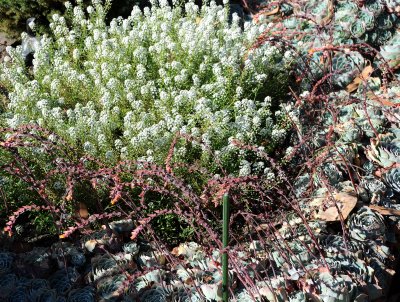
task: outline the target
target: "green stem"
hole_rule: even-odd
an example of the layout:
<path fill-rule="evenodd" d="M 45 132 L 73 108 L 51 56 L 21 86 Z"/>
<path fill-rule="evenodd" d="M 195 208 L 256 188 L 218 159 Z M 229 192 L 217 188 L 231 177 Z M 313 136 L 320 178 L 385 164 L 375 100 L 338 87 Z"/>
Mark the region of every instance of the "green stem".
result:
<path fill-rule="evenodd" d="M 227 248 L 228 244 L 229 236 L 229 197 L 228 193 L 225 193 L 223 197 L 223 249 Z M 222 255 L 222 299 L 224 302 L 228 302 L 229 298 L 229 288 L 228 283 L 229 285 L 228 266 L 228 255 L 225 251 Z"/>

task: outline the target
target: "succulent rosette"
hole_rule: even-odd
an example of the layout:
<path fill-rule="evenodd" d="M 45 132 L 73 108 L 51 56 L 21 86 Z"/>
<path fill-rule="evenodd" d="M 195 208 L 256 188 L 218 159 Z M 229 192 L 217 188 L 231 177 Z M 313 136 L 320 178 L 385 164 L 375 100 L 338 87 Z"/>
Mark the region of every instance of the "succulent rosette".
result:
<path fill-rule="evenodd" d="M 352 44 L 351 39 L 350 41 L 351 35 L 351 34 L 347 27 L 340 25 L 335 25 L 334 29 L 333 30 L 333 39 L 335 43 L 335 45 Z"/>
<path fill-rule="evenodd" d="M 350 31 L 354 39 L 355 38 L 360 38 L 366 31 L 366 24 L 363 22 L 359 20 L 358 20 L 353 23 L 352 23 L 350 27 Z"/>
<path fill-rule="evenodd" d="M 348 276 L 344 275 L 333 276 L 329 273 L 320 273 L 316 276 L 317 278 L 315 284 L 317 285 L 318 293 L 311 293 L 312 300 L 320 302 L 326 301 L 337 302 L 348 301 L 352 301 L 354 289 L 351 286 L 351 282 L 348 282 Z"/>
<path fill-rule="evenodd" d="M 392 31 L 388 30 L 377 30 L 377 38 L 376 40 L 378 45 L 384 45 L 388 44 L 389 40 L 393 37 L 393 35 Z M 389 66 L 396 68 L 399 66 L 395 65 L 398 60 L 392 60 Z"/>
<path fill-rule="evenodd" d="M 59 270 L 52 275 L 49 280 L 51 288 L 55 289 L 58 295 L 65 295 L 72 287 L 74 283 L 78 280 L 79 276 L 79 273 L 75 270 L 77 269 L 73 268 L 67 267 L 69 268 Z"/>
<path fill-rule="evenodd" d="M 352 1 L 338 1 L 337 9 L 337 13 L 335 13 L 340 15 L 340 16 L 348 14 L 352 15 L 357 14 L 359 8 L 358 7 L 356 3 Z"/>
<path fill-rule="evenodd" d="M 9 294 L 9 297 L 8 302 L 23 302 L 28 301 L 29 297 L 27 295 L 26 288 L 23 286 L 19 285 L 16 289 Z"/>
<path fill-rule="evenodd" d="M 86 259 L 85 255 L 81 252 L 77 250 L 72 250 L 69 254 L 70 261 L 71 265 L 75 266 L 79 266 L 77 267 L 84 265 L 86 261 Z"/>
<path fill-rule="evenodd" d="M 345 243 L 343 236 L 335 235 L 322 235 L 319 239 L 322 246 L 328 257 L 335 257 L 344 255 L 349 252 L 353 255 L 356 255 L 358 252 L 363 250 L 363 244 L 357 241 L 351 240 L 347 240 Z"/>
<path fill-rule="evenodd" d="M 311 184 L 310 177 L 310 175 L 308 174 L 303 174 L 298 177 L 294 184 L 294 195 L 295 193 L 296 197 L 300 197 L 301 195 L 307 191 Z"/>
<path fill-rule="evenodd" d="M 11 271 L 12 266 L 14 258 L 10 253 L 6 252 L 2 252 L 1 254 L 0 252 L 0 276 L 7 273 Z"/>
<path fill-rule="evenodd" d="M 95 302 L 94 288 L 89 286 L 87 286 L 85 287 L 72 290 L 69 292 L 67 302 Z"/>
<path fill-rule="evenodd" d="M 396 163 L 400 163 L 400 139 L 395 139 L 391 140 L 392 136 L 391 134 L 386 134 L 384 135 L 380 135 L 375 139 L 371 139 L 371 144 L 367 152 L 367 156 L 370 160 L 374 161 L 386 169 Z"/>
<path fill-rule="evenodd" d="M 382 1 L 370 0 L 372 1 L 366 1 L 365 6 L 366 9 L 370 12 L 376 17 L 377 17 L 382 13 L 384 12 L 385 7 Z"/>
<path fill-rule="evenodd" d="M 55 289 L 45 288 L 40 288 L 34 291 L 31 291 L 28 300 L 29 298 L 29 301 L 41 302 L 56 301 L 57 296 L 57 292 Z"/>
<path fill-rule="evenodd" d="M 203 301 L 203 298 L 202 298 L 200 293 L 194 288 L 185 287 L 181 286 L 181 287 L 176 288 L 172 296 L 172 301 L 175 302 L 199 302 Z"/>
<path fill-rule="evenodd" d="M 381 181 L 372 175 L 366 175 L 362 180 L 360 184 L 360 186 L 364 187 L 366 189 L 370 196 L 370 202 L 372 203 L 376 203 L 380 201 L 384 196 L 387 190 L 386 185 Z"/>
<path fill-rule="evenodd" d="M 380 53 L 384 60 L 388 62 L 389 66 L 393 68 L 396 68 L 400 66 L 400 32 L 398 31 L 397 31 L 390 41 L 387 42 L 386 45 L 382 46 L 381 47 Z"/>
<path fill-rule="evenodd" d="M 131 255 L 131 257 L 136 257 L 138 254 L 140 249 L 139 245 L 135 242 L 133 241 L 129 241 L 131 242 L 128 242 L 123 245 L 123 249 L 124 253 Z"/>
<path fill-rule="evenodd" d="M 376 26 L 381 30 L 387 30 L 391 29 L 396 21 L 397 17 L 393 14 L 382 14 L 377 18 L 376 23 L 377 23 Z"/>
<path fill-rule="evenodd" d="M 346 128 L 345 127 L 343 132 L 342 130 L 340 133 L 340 140 L 344 142 L 351 142 L 358 141 L 361 139 L 362 135 L 362 131 L 359 126 L 353 123 L 347 123 L 342 126 L 350 126 Z"/>
<path fill-rule="evenodd" d="M 158 286 L 154 286 L 153 288 L 146 290 L 142 292 L 139 298 L 139 301 L 158 302 L 165 302 L 170 301 L 169 296 L 170 298 L 171 292 L 164 287 Z"/>
<path fill-rule="evenodd" d="M 14 274 L 5 274 L 0 277 L 0 298 L 6 298 L 17 286 L 18 281 L 18 277 Z"/>
<path fill-rule="evenodd" d="M 103 278 L 99 280 L 96 286 L 98 295 L 107 301 L 109 299 L 116 298 L 120 296 L 123 292 L 124 290 L 124 284 L 127 285 L 126 281 L 127 279 L 127 275 L 125 274 L 119 274 L 112 276 Z"/>
<path fill-rule="evenodd" d="M 333 57 L 332 62 L 332 70 L 335 74 L 332 77 L 333 83 L 343 88 L 349 84 L 360 72 L 364 68 L 365 62 L 363 56 L 359 52 L 353 51 L 349 53 L 338 53 Z"/>
<path fill-rule="evenodd" d="M 390 188 L 394 190 L 395 192 L 400 193 L 400 168 L 394 168 L 392 169 L 386 173 L 384 177 L 387 184 L 388 184 Z"/>
<path fill-rule="evenodd" d="M 400 17 L 400 1 L 398 0 L 384 0 L 386 6 L 389 12 L 393 13 L 397 13 Z"/>
<path fill-rule="evenodd" d="M 361 9 L 358 14 L 358 19 L 362 21 L 365 25 L 366 30 L 368 31 L 373 29 L 375 24 L 375 18 L 373 13 L 365 9 Z"/>
<path fill-rule="evenodd" d="M 346 10 L 344 9 L 340 9 L 336 12 L 335 17 L 335 19 L 338 25 L 339 25 L 344 28 L 348 29 L 354 20 L 354 16 L 353 18 L 351 17 L 355 15 L 348 14 L 350 13 Z"/>
<path fill-rule="evenodd" d="M 133 230 L 134 226 L 132 219 L 125 219 L 123 220 L 114 221 L 110 223 L 109 224 L 110 228 L 114 231 L 120 234 L 124 234 L 125 233 L 130 232 Z"/>
<path fill-rule="evenodd" d="M 336 164 L 328 162 L 321 165 L 321 166 L 317 167 L 317 171 L 314 175 L 314 180 L 317 185 L 322 185 L 326 180 L 330 185 L 334 186 L 337 185 L 341 182 L 343 181 L 343 173 L 341 172 Z"/>
<path fill-rule="evenodd" d="M 384 220 L 382 215 L 373 211 L 368 207 L 362 207 L 355 213 L 351 216 L 348 222 L 348 226 L 350 237 L 356 240 L 362 241 L 375 240 L 385 237 L 386 228 Z"/>

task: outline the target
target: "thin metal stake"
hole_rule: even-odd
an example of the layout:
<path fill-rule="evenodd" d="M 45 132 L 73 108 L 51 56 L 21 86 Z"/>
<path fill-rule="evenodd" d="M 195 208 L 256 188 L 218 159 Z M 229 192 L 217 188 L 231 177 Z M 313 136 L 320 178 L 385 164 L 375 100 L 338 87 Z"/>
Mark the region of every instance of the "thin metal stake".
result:
<path fill-rule="evenodd" d="M 223 197 L 223 249 L 227 248 L 229 241 L 229 197 L 228 193 L 225 193 Z M 229 285 L 228 266 L 228 255 L 225 251 L 222 255 L 222 299 L 224 302 L 228 302 L 229 298 Z"/>

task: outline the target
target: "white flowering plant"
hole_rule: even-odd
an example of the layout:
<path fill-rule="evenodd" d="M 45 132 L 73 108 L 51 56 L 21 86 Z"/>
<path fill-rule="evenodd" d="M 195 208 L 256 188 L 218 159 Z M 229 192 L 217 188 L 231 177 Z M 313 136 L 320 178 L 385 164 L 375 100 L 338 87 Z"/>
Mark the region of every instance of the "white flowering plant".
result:
<path fill-rule="evenodd" d="M 257 37 L 265 30 L 265 26 L 246 21 L 243 30 L 236 14 L 229 23 L 229 7 L 218 6 L 213 2 L 200 8 L 191 2 L 181 6 L 171 7 L 163 0 L 142 11 L 135 6 L 129 17 L 113 19 L 108 25 L 105 20 L 106 8 L 98 0 L 93 0 L 89 7 L 66 5 L 67 13 L 73 18 L 70 25 L 63 16 L 54 14 L 50 26 L 53 36 L 41 36 L 39 45 L 34 55 L 33 66 L 27 69 L 20 47 L 7 49 L 8 57 L 0 69 L 0 84 L 8 90 L 6 122 L 11 128 L 26 123 L 34 123 L 52 130 L 90 154 L 97 156 L 111 163 L 123 159 L 143 159 L 157 162 L 165 159 L 171 142 L 176 133 L 187 134 L 200 139 L 204 145 L 185 142 L 177 144 L 174 156 L 180 160 L 189 161 L 200 159 L 209 162 L 213 160 L 203 146 L 215 151 L 214 155 L 233 172 L 250 173 L 252 168 L 262 170 L 259 161 L 249 168 L 250 163 L 245 164 L 247 154 L 241 153 L 230 144 L 233 139 L 272 150 L 285 139 L 289 127 L 283 106 L 276 105 L 279 100 L 269 97 L 265 87 L 288 87 L 290 61 L 281 47 L 266 43 L 260 47 L 251 49 Z"/>

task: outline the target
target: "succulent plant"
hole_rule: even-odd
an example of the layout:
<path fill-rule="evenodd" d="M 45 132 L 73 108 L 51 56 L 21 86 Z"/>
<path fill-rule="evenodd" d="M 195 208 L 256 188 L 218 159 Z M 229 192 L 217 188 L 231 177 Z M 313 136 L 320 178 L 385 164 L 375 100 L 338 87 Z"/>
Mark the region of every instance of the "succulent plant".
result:
<path fill-rule="evenodd" d="M 59 268 L 64 267 L 64 263 L 65 259 L 68 259 L 69 264 L 73 266 L 81 266 L 86 262 L 86 258 L 82 251 L 78 248 L 72 244 L 68 242 L 56 242 L 51 246 L 52 254 L 51 252 L 51 257 L 59 262 Z"/>
<path fill-rule="evenodd" d="M 351 286 L 352 284 L 351 279 L 349 280 L 348 276 L 344 275 L 333 276 L 329 273 L 318 273 L 318 280 L 317 284 L 319 295 L 311 294 L 315 301 L 325 302 L 326 301 L 333 302 L 354 301 L 353 293 L 355 289 Z"/>
<path fill-rule="evenodd" d="M 31 290 L 38 290 L 42 288 L 50 288 L 50 285 L 48 281 L 44 279 L 41 279 L 37 278 L 39 279 L 34 279 L 30 281 L 27 285 Z M 21 286 L 21 281 L 19 283 Z"/>
<path fill-rule="evenodd" d="M 90 286 L 86 286 L 86 287 L 72 290 L 68 293 L 68 297 L 67 302 L 95 302 L 94 289 L 94 288 Z"/>
<path fill-rule="evenodd" d="M 362 180 L 360 183 L 360 186 L 364 187 L 369 194 L 370 196 L 370 202 L 373 203 L 379 203 L 382 198 L 384 197 L 387 190 L 386 185 L 381 181 L 372 175 L 366 175 Z"/>
<path fill-rule="evenodd" d="M 205 298 L 206 301 L 222 301 L 222 282 L 218 282 L 220 283 L 202 284 L 200 285 L 200 289 Z"/>
<path fill-rule="evenodd" d="M 306 192 L 310 185 L 311 184 L 310 179 L 310 175 L 307 173 L 298 177 L 294 184 L 294 192 L 296 196 L 296 197 L 300 197 L 302 194 Z"/>
<path fill-rule="evenodd" d="M 258 293 L 254 293 L 253 296 L 245 289 L 241 289 L 236 293 L 235 297 L 237 301 L 250 302 L 255 302 L 253 301 L 260 302 L 262 301 L 261 298 L 258 298 L 259 294 Z M 254 296 L 255 298 L 255 299 L 253 298 Z"/>
<path fill-rule="evenodd" d="M 400 2 L 397 0 L 384 0 L 384 2 L 389 12 L 393 13 L 397 13 L 397 15 L 400 15 Z"/>
<path fill-rule="evenodd" d="M 289 295 L 289 302 L 300 302 L 307 301 L 307 297 L 305 293 L 300 291 L 297 291 Z"/>
<path fill-rule="evenodd" d="M 373 162 L 368 160 L 364 162 L 362 166 L 363 170 L 364 170 L 366 175 L 372 174 L 376 169 L 376 168 Z"/>
<path fill-rule="evenodd" d="M 28 298 L 31 301 L 43 302 L 47 302 L 56 301 L 57 295 L 57 293 L 55 289 L 45 288 L 40 288 L 32 292 L 31 290 L 31 292 Z"/>
<path fill-rule="evenodd" d="M 7 273 L 11 271 L 14 258 L 11 253 L 5 252 L 1 252 L 0 255 L 0 276 Z"/>
<path fill-rule="evenodd" d="M 110 229 L 120 234 L 123 234 L 131 232 L 133 230 L 134 226 L 132 219 L 125 219 L 123 220 L 113 221 L 109 223 Z"/>
<path fill-rule="evenodd" d="M 329 163 L 324 163 L 321 165 L 317 167 L 317 171 L 314 175 L 314 179 L 316 184 L 321 185 L 323 184 L 325 180 L 331 185 L 334 186 L 338 184 L 343 181 L 343 173 L 341 172 L 336 164 L 331 162 L 327 162 Z"/>
<path fill-rule="evenodd" d="M 102 255 L 98 255 L 92 258 L 91 261 L 92 265 L 92 269 L 88 277 L 90 281 L 94 282 L 104 277 L 113 275 L 120 272 L 122 268 L 128 270 L 129 266 L 129 261 L 125 259 L 125 257 L 118 255 L 111 256 L 107 254 Z"/>
<path fill-rule="evenodd" d="M 256 285 L 262 298 L 266 299 L 268 301 L 275 301 L 279 302 L 288 301 L 288 294 L 286 290 L 285 281 L 282 276 L 276 276 L 278 277 L 271 278 L 268 282 L 266 281 L 256 281 Z"/>
<path fill-rule="evenodd" d="M 365 24 L 365 27 L 366 31 L 369 31 L 374 29 L 375 23 L 375 18 L 374 13 L 366 9 L 362 9 L 358 11 L 358 16 L 357 16 L 360 21 Z"/>
<path fill-rule="evenodd" d="M 383 13 L 385 8 L 383 1 L 375 0 L 367 0 L 364 6 L 368 11 L 373 13 L 375 17 L 377 17 Z"/>
<path fill-rule="evenodd" d="M 322 246 L 328 257 L 336 257 L 339 255 L 343 255 L 349 252 L 353 255 L 356 255 L 358 252 L 363 251 L 364 247 L 362 243 L 352 240 L 347 240 L 345 243 L 343 236 L 328 234 L 330 235 L 324 235 L 319 238 L 321 246 Z"/>
<path fill-rule="evenodd" d="M 66 298 L 62 296 L 57 296 L 56 300 L 54 301 L 57 302 L 67 302 Z"/>
<path fill-rule="evenodd" d="M 0 277 L 0 296 L 1 298 L 5 298 L 13 291 L 14 291 L 17 286 L 18 278 L 15 274 L 5 274 Z"/>
<path fill-rule="evenodd" d="M 79 273 L 77 272 L 75 268 L 73 268 L 67 267 L 69 268 L 59 270 L 52 275 L 49 280 L 51 287 L 55 289 L 59 295 L 65 295 L 72 287 L 79 277 Z"/>
<path fill-rule="evenodd" d="M 339 133 L 340 137 L 340 140 L 344 142 L 356 142 L 361 140 L 362 136 L 362 131 L 360 127 L 353 121 L 355 120 L 350 120 L 352 121 L 349 121 L 339 125 L 339 126 L 335 127 L 335 131 Z"/>
<path fill-rule="evenodd" d="M 386 45 L 382 46 L 381 47 L 380 53 L 384 59 L 388 62 L 389 66 L 393 68 L 397 68 L 400 67 L 400 49 L 399 51 L 400 45 L 400 32 L 398 31 L 397 31 L 390 41 L 388 41 Z"/>
<path fill-rule="evenodd" d="M 144 252 L 139 254 L 137 258 L 137 263 L 142 267 L 152 268 L 160 265 L 164 258 L 164 255 L 163 255 L 156 251 L 147 251 L 149 252 Z"/>
<path fill-rule="evenodd" d="M 378 242 L 370 241 L 367 246 L 367 248 L 365 252 L 369 257 L 370 259 L 375 258 L 384 263 L 388 263 L 387 262 L 389 258 L 390 260 L 391 254 L 390 250 L 388 246 L 384 245 L 380 242 Z"/>
<path fill-rule="evenodd" d="M 164 278 L 165 274 L 164 270 L 157 269 L 149 272 L 135 279 L 134 284 L 135 287 L 137 291 L 139 291 L 152 285 L 153 284 L 157 284 L 161 283 Z"/>
<path fill-rule="evenodd" d="M 148 290 L 143 291 L 139 298 L 140 301 L 157 302 L 165 302 L 170 301 L 169 299 L 171 292 L 166 289 L 165 287 L 156 286 Z"/>
<path fill-rule="evenodd" d="M 390 170 L 384 175 L 385 182 L 389 185 L 389 187 L 395 191 L 395 192 L 400 193 L 400 168 L 394 168 Z"/>
<path fill-rule="evenodd" d="M 127 274 L 117 274 L 116 275 L 107 277 L 105 277 L 99 280 L 96 286 L 97 290 L 97 294 L 104 300 L 107 301 L 110 299 L 117 298 L 121 296 L 126 289 Z"/>
<path fill-rule="evenodd" d="M 23 302 L 28 301 L 28 298 L 25 287 L 20 285 L 16 287 L 15 290 L 10 293 L 8 298 L 8 302 Z"/>
<path fill-rule="evenodd" d="M 81 252 L 77 250 L 73 250 L 69 253 L 70 261 L 71 265 L 79 267 L 85 264 L 86 260 L 86 259 L 85 255 Z"/>
<path fill-rule="evenodd" d="M 335 74 L 331 77 L 334 84 L 338 86 L 343 88 L 347 86 L 363 69 L 365 65 L 365 60 L 362 55 L 358 52 L 353 51 L 349 53 L 336 53 L 332 59 L 332 70 Z"/>
<path fill-rule="evenodd" d="M 357 20 L 351 24 L 350 29 L 351 34 L 353 38 L 360 38 L 366 31 L 367 30 L 366 23 L 365 23 L 360 20 Z"/>
<path fill-rule="evenodd" d="M 384 238 L 385 234 L 386 228 L 383 217 L 379 214 L 373 211 L 368 207 L 362 207 L 354 214 L 350 218 L 348 222 L 349 233 L 351 238 L 361 241 L 374 240 L 381 238 Z"/>
<path fill-rule="evenodd" d="M 391 166 L 396 163 L 400 163 L 400 139 L 393 139 L 393 134 L 384 134 L 386 135 L 381 134 L 375 139 L 371 139 L 371 144 L 367 152 L 367 156 L 370 160 L 374 161 L 382 166 L 382 167 L 387 168 Z"/>
<path fill-rule="evenodd" d="M 194 288 L 191 288 L 180 286 L 173 292 L 171 299 L 172 302 L 199 302 L 203 301 L 203 299 L 199 292 Z"/>
<path fill-rule="evenodd" d="M 380 289 L 385 289 L 386 285 L 390 283 L 391 276 L 391 272 L 387 270 L 387 268 L 385 264 L 378 259 L 376 258 L 371 258 L 370 260 L 369 258 L 369 263 L 370 267 L 374 270 L 374 277 L 376 281 L 376 284 L 373 284 L 377 287 L 378 291 Z M 384 293 L 384 290 L 382 290 L 381 295 L 383 291 Z"/>
<path fill-rule="evenodd" d="M 130 241 L 130 242 L 124 244 L 122 248 L 125 253 L 128 254 L 132 255 L 132 257 L 136 257 L 139 252 L 140 248 L 137 242 Z"/>

